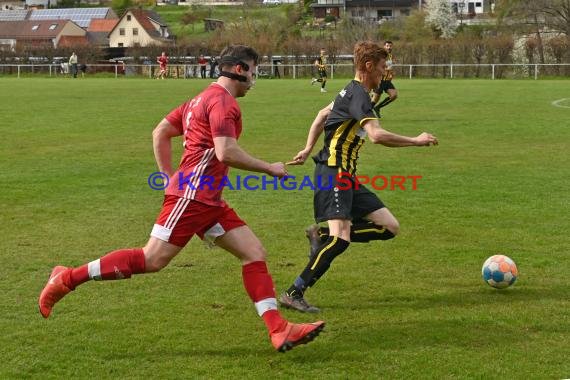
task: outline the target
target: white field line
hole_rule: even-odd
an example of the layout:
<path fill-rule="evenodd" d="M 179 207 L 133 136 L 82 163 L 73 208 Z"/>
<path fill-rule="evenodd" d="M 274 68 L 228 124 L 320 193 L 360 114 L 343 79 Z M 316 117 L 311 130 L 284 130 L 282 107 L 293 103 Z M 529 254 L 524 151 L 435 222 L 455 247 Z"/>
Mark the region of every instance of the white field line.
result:
<path fill-rule="evenodd" d="M 567 100 L 570 101 L 570 98 L 561 98 L 563 99 L 556 100 L 551 103 L 553 106 L 561 108 L 569 108 L 570 110 L 570 104 L 568 105 L 563 105 L 559 104 L 562 103 Z"/>

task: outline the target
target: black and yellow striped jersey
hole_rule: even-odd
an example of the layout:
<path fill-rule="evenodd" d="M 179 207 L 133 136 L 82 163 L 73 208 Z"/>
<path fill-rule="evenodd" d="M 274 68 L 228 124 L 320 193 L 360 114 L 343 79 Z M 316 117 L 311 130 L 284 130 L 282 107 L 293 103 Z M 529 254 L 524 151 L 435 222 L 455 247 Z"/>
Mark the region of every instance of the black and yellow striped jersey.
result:
<path fill-rule="evenodd" d="M 386 73 L 382 78 L 384 81 L 393 79 L 393 65 L 395 62 L 395 58 L 392 53 L 388 53 L 388 55 L 386 61 L 386 69 L 387 67 Z"/>
<path fill-rule="evenodd" d="M 378 119 L 373 112 L 369 94 L 358 80 L 352 80 L 335 98 L 331 112 L 328 117 L 324 129 L 325 134 L 324 147 L 313 158 L 315 162 L 325 164 L 332 167 L 340 167 L 344 171 L 348 172 L 354 175 L 356 172 L 359 151 L 365 141 L 367 134 L 362 126 L 367 119 Z"/>
<path fill-rule="evenodd" d="M 319 71 L 326 71 L 326 68 L 327 60 L 325 55 L 321 55 L 317 58 L 316 63 Z"/>

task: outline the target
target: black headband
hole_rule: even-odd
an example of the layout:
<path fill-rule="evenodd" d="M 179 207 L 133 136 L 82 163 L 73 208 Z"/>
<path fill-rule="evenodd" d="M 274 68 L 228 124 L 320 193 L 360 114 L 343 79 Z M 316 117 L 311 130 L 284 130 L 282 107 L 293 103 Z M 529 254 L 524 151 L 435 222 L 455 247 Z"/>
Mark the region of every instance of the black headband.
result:
<path fill-rule="evenodd" d="M 229 65 L 233 66 L 240 65 L 245 71 L 249 71 L 249 66 L 247 63 L 243 62 L 242 58 L 233 56 L 222 56 L 219 61 L 220 67 L 225 65 Z M 241 82 L 247 82 L 247 77 L 237 74 L 225 71 L 220 71 L 220 75 L 232 79 L 237 80 Z"/>
<path fill-rule="evenodd" d="M 219 63 L 221 65 L 232 65 L 230 66 L 241 65 L 247 72 L 249 69 L 249 65 L 242 60 L 244 59 L 239 57 L 233 56 L 224 56 L 220 58 Z"/>

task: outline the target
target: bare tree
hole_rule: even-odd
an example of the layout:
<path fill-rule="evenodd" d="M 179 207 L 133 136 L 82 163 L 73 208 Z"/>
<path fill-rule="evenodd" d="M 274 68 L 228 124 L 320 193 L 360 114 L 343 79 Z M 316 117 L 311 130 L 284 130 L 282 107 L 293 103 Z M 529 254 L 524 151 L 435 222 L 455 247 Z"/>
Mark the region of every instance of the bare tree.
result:
<path fill-rule="evenodd" d="M 543 2 L 545 3 L 542 9 L 542 13 L 545 19 L 545 25 L 550 29 L 557 32 L 565 34 L 566 36 L 570 37 L 570 0 L 549 0 Z"/>
<path fill-rule="evenodd" d="M 555 37 L 547 41 L 546 45 L 549 52 L 555 59 L 557 64 L 563 63 L 570 58 L 570 37 L 565 36 L 561 36 Z M 559 65 L 556 69 L 557 75 L 561 75 L 561 69 Z M 567 76 L 570 71 L 570 69 L 567 65 L 564 71 Z"/>
<path fill-rule="evenodd" d="M 522 27 L 526 32 L 534 34 L 537 43 L 537 47 L 540 63 L 545 63 L 544 39 L 542 34 L 546 31 L 563 34 L 570 37 L 570 0 L 505 0 L 500 4 L 499 19 L 500 22 L 508 21 L 508 23 L 517 25 Z"/>
<path fill-rule="evenodd" d="M 478 37 L 473 41 L 472 55 L 474 60 L 477 64 L 476 69 L 476 78 L 480 77 L 481 71 L 481 64 L 486 54 L 488 45 L 487 40 L 479 37 Z"/>

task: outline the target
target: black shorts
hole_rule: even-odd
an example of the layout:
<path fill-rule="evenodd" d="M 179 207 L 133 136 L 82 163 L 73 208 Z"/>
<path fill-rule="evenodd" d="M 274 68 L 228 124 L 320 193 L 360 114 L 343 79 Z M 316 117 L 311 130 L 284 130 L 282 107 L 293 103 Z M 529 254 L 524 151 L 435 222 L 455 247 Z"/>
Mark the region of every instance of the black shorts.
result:
<path fill-rule="evenodd" d="M 380 95 L 384 92 L 386 92 L 387 93 L 389 89 L 393 89 L 394 90 L 396 89 L 391 80 L 382 80 L 378 88 L 374 90 L 375 93 Z"/>
<path fill-rule="evenodd" d="M 336 187 L 338 185 L 346 189 L 347 182 L 337 182 L 337 176 L 340 171 L 338 167 L 330 167 L 321 163 L 317 163 L 315 170 L 314 181 L 315 190 L 314 195 L 314 215 L 317 223 L 334 219 L 343 219 L 354 220 L 361 219 L 365 216 L 377 210 L 386 207 L 383 203 L 377 196 L 361 184 L 357 190 L 355 186 L 355 178 L 352 176 L 342 176 L 351 181 L 350 189 L 342 190 Z"/>
<path fill-rule="evenodd" d="M 318 70 L 318 74 L 320 78 L 327 78 L 327 72 L 324 70 Z"/>

